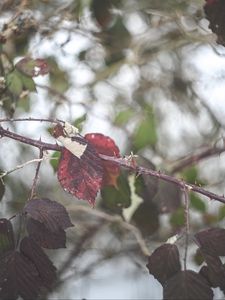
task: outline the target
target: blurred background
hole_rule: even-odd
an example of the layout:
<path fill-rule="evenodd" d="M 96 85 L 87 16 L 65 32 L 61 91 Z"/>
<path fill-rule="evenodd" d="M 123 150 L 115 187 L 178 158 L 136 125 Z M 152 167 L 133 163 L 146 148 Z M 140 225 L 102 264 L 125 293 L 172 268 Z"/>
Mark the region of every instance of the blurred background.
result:
<path fill-rule="evenodd" d="M 82 134 L 90 132 L 100 132 L 113 138 L 120 149 L 122 155 L 128 155 L 132 152 L 136 155 L 138 164 L 173 175 L 219 194 L 224 194 L 225 168 L 224 154 L 207 157 L 203 160 L 184 162 L 185 158 L 214 147 L 223 147 L 225 124 L 225 95 L 224 91 L 225 69 L 225 48 L 216 44 L 216 37 L 211 31 L 203 9 L 205 1 L 160 0 L 112 0 L 24 1 L 2 0 L 0 6 L 0 118 L 18 118 L 29 117 L 62 119 L 78 127 Z M 145 176 L 136 176 L 122 169 L 118 182 L 118 188 L 106 186 L 98 196 L 95 209 L 65 193 L 59 185 L 55 172 L 57 161 L 47 161 L 42 164 L 39 179 L 38 196 L 58 201 L 65 205 L 75 226 L 67 231 L 67 249 L 47 251 L 59 269 L 59 280 L 52 294 L 46 295 L 46 299 L 162 299 L 162 287 L 148 272 L 146 267 L 147 259 L 137 239 L 138 234 L 150 253 L 174 234 L 179 234 L 180 238 L 177 243 L 182 253 L 185 240 L 182 233 L 185 225 L 183 195 L 176 186 Z M 28 197 L 35 170 L 35 164 L 31 164 L 4 177 L 5 192 L 0 203 L 0 217 L 10 217 L 22 208 Z M 202 228 L 224 225 L 225 206 L 190 192 L 191 235 Z M 38 157 L 38 150 L 3 137 L 0 141 L 0 169 L 5 171 L 34 158 Z M 21 84 L 21 77 L 16 73 L 8 86 L 7 81 L 15 63 L 24 56 L 46 59 L 50 68 L 49 74 L 34 78 L 34 84 L 25 80 Z M 3 123 L 3 125 L 22 135 L 50 142 L 55 142 L 49 131 L 49 124 L 37 122 Z M 198 271 L 203 261 L 196 252 L 197 247 L 190 239 L 188 265 Z M 124 217 L 124 222 L 118 222 L 117 215 Z M 0 194 L 3 194 L 4 185 L 0 184 Z M 125 220 L 131 227 L 124 225 Z"/>

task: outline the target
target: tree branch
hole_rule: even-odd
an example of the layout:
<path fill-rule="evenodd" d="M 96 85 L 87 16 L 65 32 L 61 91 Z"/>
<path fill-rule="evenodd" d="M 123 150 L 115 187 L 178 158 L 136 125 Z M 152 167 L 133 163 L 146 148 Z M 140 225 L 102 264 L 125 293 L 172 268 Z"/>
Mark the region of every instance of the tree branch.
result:
<path fill-rule="evenodd" d="M 175 177 L 164 174 L 159 171 L 156 171 L 139 166 L 133 163 L 127 158 L 118 158 L 101 154 L 98 155 L 101 159 L 113 162 L 121 167 L 123 167 L 139 174 L 143 174 L 158 178 L 164 181 L 173 183 L 178 186 L 182 189 L 186 188 L 188 191 L 192 191 L 203 195 L 211 199 L 213 199 L 225 204 L 225 197 L 206 190 L 196 185 L 187 183 L 180 179 L 175 178 Z M 40 140 L 36 140 L 16 134 L 8 130 L 3 129 L 0 125 L 0 137 L 7 137 L 18 141 L 38 148 L 44 151 L 44 150 L 61 151 L 62 147 L 57 144 L 46 143 Z"/>

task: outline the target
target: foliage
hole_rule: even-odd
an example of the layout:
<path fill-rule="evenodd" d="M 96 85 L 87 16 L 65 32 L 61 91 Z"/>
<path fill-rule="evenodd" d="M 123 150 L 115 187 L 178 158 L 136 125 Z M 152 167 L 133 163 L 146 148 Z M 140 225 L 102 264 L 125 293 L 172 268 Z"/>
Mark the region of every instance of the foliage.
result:
<path fill-rule="evenodd" d="M 216 51 L 225 44 L 224 25 L 225 6 L 223 0 L 207 0 L 202 8 L 202 1 L 107 0 L 35 1 L 6 1 L 0 3 L 0 107 L 1 111 L 0 128 L 0 198 L 2 206 L 0 220 L 0 299 L 47 299 L 52 291 L 60 294 L 59 288 L 71 278 L 76 280 L 88 275 L 104 262 L 124 256 L 146 271 L 145 265 L 148 259 L 147 270 L 163 285 L 163 299 L 213 299 L 213 288 L 218 287 L 225 293 L 225 269 L 220 257 L 225 255 L 225 235 L 223 225 L 225 197 L 221 195 L 221 179 L 224 169 L 222 163 L 215 172 L 204 172 L 204 165 L 212 156 L 217 159 L 225 150 L 223 141 L 224 125 L 213 109 L 202 97 L 202 93 L 196 86 L 197 71 L 191 61 L 199 52 L 211 45 Z M 201 268 L 199 272 L 189 269 L 189 252 L 192 244 L 197 245 Z M 207 199 L 214 199 L 217 205 L 213 211 L 207 203 Z M 98 253 L 90 263 L 93 248 Z M 37 149 L 40 155 L 36 159 L 36 151 L 29 148 Z M 213 192 L 210 185 L 215 182 Z M 187 120 L 190 126 L 184 127 Z M 207 127 L 202 120 L 207 120 Z M 35 170 L 30 166 L 35 163 Z"/>

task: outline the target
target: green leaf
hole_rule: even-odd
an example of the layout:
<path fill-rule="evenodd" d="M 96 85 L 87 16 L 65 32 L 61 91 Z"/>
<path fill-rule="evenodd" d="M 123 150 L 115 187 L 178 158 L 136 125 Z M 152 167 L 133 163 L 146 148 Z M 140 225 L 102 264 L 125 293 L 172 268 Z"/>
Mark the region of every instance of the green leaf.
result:
<path fill-rule="evenodd" d="M 122 208 L 126 208 L 130 206 L 131 202 L 131 193 L 130 189 L 129 184 L 126 177 L 124 175 L 120 175 L 117 180 L 117 184 L 118 188 L 116 188 L 112 186 L 107 186 L 102 189 L 101 192 L 102 197 L 103 201 L 102 203 L 105 208 L 109 209 L 114 212 L 121 212 Z"/>
<path fill-rule="evenodd" d="M 152 146 L 156 144 L 157 140 L 157 136 L 155 122 L 154 114 L 152 108 L 149 108 L 148 106 L 148 110 L 151 110 L 143 119 L 140 123 L 135 133 L 133 138 L 134 150 L 137 151 L 147 146 Z"/>
<path fill-rule="evenodd" d="M 51 158 L 50 163 L 52 167 L 54 172 L 56 173 L 57 172 L 60 155 L 60 152 L 59 151 L 55 151 L 51 156 Z"/>
<path fill-rule="evenodd" d="M 23 89 L 22 74 L 20 73 L 15 69 L 15 70 L 6 75 L 6 81 L 9 91 L 18 96 L 22 93 Z"/>
<path fill-rule="evenodd" d="M 21 79 L 23 84 L 23 88 L 26 90 L 30 91 L 31 92 L 36 92 L 36 88 L 34 80 L 30 77 L 26 76 L 21 73 Z"/>
<path fill-rule="evenodd" d="M 61 93 L 64 93 L 69 87 L 69 81 L 67 73 L 65 71 L 61 70 L 57 63 L 53 57 L 50 57 L 48 60 L 48 64 L 50 68 L 49 77 L 51 85 L 54 89 Z"/>
<path fill-rule="evenodd" d="M 190 167 L 184 170 L 182 174 L 183 179 L 189 183 L 197 185 L 204 185 L 207 184 L 203 181 L 199 179 L 198 180 L 199 173 L 198 175 L 198 170 L 195 166 L 191 166 L 193 167 Z"/>
<path fill-rule="evenodd" d="M 86 113 L 84 114 L 80 117 L 75 120 L 72 125 L 76 127 L 76 129 L 77 127 L 79 131 L 81 131 L 83 126 L 84 121 L 86 121 L 87 115 Z"/>
<path fill-rule="evenodd" d="M 0 201 L 1 201 L 4 195 L 5 191 L 5 186 L 3 181 L 0 177 Z"/>
<path fill-rule="evenodd" d="M 121 126 L 127 123 L 134 115 L 134 110 L 133 112 L 130 108 L 119 112 L 116 116 L 114 120 L 114 124 L 118 126 Z"/>
<path fill-rule="evenodd" d="M 195 193 L 190 193 L 190 203 L 192 207 L 198 211 L 202 212 L 206 212 L 206 206 L 203 200 L 198 197 Z"/>
<path fill-rule="evenodd" d="M 219 208 L 218 217 L 219 222 L 220 221 L 224 219 L 225 217 L 225 205 L 223 205 Z"/>
<path fill-rule="evenodd" d="M 185 223 L 185 214 L 184 209 L 185 208 L 181 207 L 176 210 L 176 211 L 171 214 L 170 219 L 170 223 L 173 227 L 177 228 L 178 227 L 183 227 Z"/>

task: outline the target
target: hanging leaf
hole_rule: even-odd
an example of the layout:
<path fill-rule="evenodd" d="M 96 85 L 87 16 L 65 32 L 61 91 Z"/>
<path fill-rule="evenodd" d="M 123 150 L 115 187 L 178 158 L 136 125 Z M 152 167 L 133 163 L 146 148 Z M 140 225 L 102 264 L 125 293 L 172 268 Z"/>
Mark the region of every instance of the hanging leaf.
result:
<path fill-rule="evenodd" d="M 225 256 L 225 229 L 217 228 L 212 228 L 205 230 L 201 231 L 196 234 L 195 233 L 195 238 L 196 242 L 199 246 L 204 252 L 213 256 Z"/>
<path fill-rule="evenodd" d="M 29 57 L 24 57 L 26 58 L 21 59 L 15 66 L 18 70 L 27 76 L 32 77 L 38 76 L 40 75 L 44 75 L 49 73 L 49 67 L 45 59 L 33 59 Z"/>
<path fill-rule="evenodd" d="M 135 112 L 129 108 L 124 110 L 123 110 L 118 113 L 115 117 L 114 122 L 115 125 L 120 126 L 126 125 L 127 121 L 128 123 L 129 121 L 135 114 Z"/>
<path fill-rule="evenodd" d="M 157 137 L 155 119 L 154 115 L 153 108 L 149 106 L 147 106 L 148 113 L 147 115 L 143 117 L 134 134 L 133 139 L 134 150 L 137 151 L 148 146 L 148 147 L 153 146 L 155 145 L 157 141 Z"/>
<path fill-rule="evenodd" d="M 79 199 L 83 199 L 94 205 L 96 196 L 102 185 L 103 173 L 102 161 L 99 157 L 94 147 L 83 137 L 75 133 L 77 129 L 70 125 L 71 124 L 66 124 L 64 127 L 60 125 L 55 126 L 53 134 L 64 146 L 66 148 L 63 148 L 57 172 L 58 179 L 60 183 L 64 190 L 70 193 Z"/>
<path fill-rule="evenodd" d="M 101 195 L 103 200 L 102 205 L 103 207 L 108 209 L 112 212 L 114 212 L 121 213 L 122 209 L 122 208 L 126 208 L 130 206 L 131 200 L 131 193 L 129 185 L 127 179 L 124 175 L 121 174 L 117 179 L 117 189 L 113 186 L 109 186 L 103 187 L 101 191 Z"/>
<path fill-rule="evenodd" d="M 85 135 L 85 139 L 96 149 L 97 153 L 102 154 L 109 156 L 116 157 L 120 157 L 120 154 L 119 149 L 113 140 L 109 137 L 99 133 L 90 133 Z M 104 172 L 103 179 L 103 186 L 111 185 L 115 187 L 117 187 L 117 179 L 120 173 L 120 167 L 116 164 L 112 162 L 103 160 L 103 168 Z"/>
<path fill-rule="evenodd" d="M 219 257 L 215 257 L 202 252 L 203 254 L 203 256 L 207 264 L 207 266 L 203 266 L 199 272 L 199 273 L 207 279 L 211 286 L 215 288 L 218 287 L 225 293 L 225 267 L 222 263 Z"/>
<path fill-rule="evenodd" d="M 50 231 L 54 232 L 59 230 L 60 229 L 65 229 L 73 226 L 73 225 L 70 220 L 69 216 L 64 206 L 57 202 L 46 198 L 42 199 L 33 199 L 29 201 L 28 202 L 24 208 L 24 212 L 28 213 L 32 218 L 41 223 Z"/>
<path fill-rule="evenodd" d="M 23 83 L 20 74 L 17 70 L 15 70 L 6 75 L 6 83 L 9 90 L 9 91 L 19 97 L 23 90 Z"/>
<path fill-rule="evenodd" d="M 41 223 L 33 219 L 28 219 L 27 222 L 27 230 L 30 237 L 35 240 L 35 242 L 43 248 L 52 249 L 66 248 L 66 235 L 64 230 L 60 229 L 54 232 L 49 230 Z"/>
<path fill-rule="evenodd" d="M 149 273 L 155 277 L 162 285 L 169 279 L 182 269 L 181 268 L 179 257 L 179 254 L 177 246 L 173 244 L 163 244 L 163 245 L 157 248 L 152 254 L 149 258 L 148 261 L 147 267 L 149 271 Z"/>
<path fill-rule="evenodd" d="M 158 185 L 158 189 L 153 199 L 153 201 L 157 206 L 160 213 L 166 213 L 173 212 L 180 207 L 181 203 L 181 196 L 182 196 L 180 188 L 176 185 L 172 183 L 163 181 L 159 181 Z"/>
<path fill-rule="evenodd" d="M 13 250 L 14 250 L 15 246 L 14 239 L 14 235 L 12 225 L 10 221 L 6 219 L 2 218 L 1 220 L 0 218 L 0 257 L 5 253 L 8 251 Z"/>
<path fill-rule="evenodd" d="M 196 195 L 196 193 L 190 193 L 190 201 L 191 207 L 192 207 L 196 210 L 203 213 L 206 212 L 206 207 L 205 203 L 201 198 Z"/>
<path fill-rule="evenodd" d="M 42 249 L 32 238 L 26 237 L 21 241 L 20 246 L 20 252 L 34 263 L 37 270 L 42 281 L 46 288 L 51 289 L 52 286 L 56 279 L 56 269 L 52 263 Z"/>
<path fill-rule="evenodd" d="M 153 199 L 158 189 L 158 179 L 143 174 L 136 177 L 135 184 L 135 193 L 143 199 L 143 201 L 136 210 L 133 215 L 131 220 L 139 229 L 144 236 L 148 236 L 154 233 L 159 227 L 159 212 L 157 206 L 153 201 Z M 155 169 L 155 166 L 151 162 L 146 159 L 142 158 L 140 164 L 145 165 L 146 168 Z"/>
<path fill-rule="evenodd" d="M 200 299 L 209 300 L 213 300 L 213 292 L 208 283 L 206 279 L 199 274 L 195 272 L 190 270 L 182 271 L 177 273 L 172 277 L 167 280 L 163 286 L 163 298 L 165 299 L 172 300 L 176 299 L 177 300 L 193 300 Z"/>
<path fill-rule="evenodd" d="M 19 253 L 20 252 L 14 251 L 16 252 L 11 252 L 7 254 L 7 255 L 0 259 L 0 299 L 7 300 L 5 299 L 16 300 L 20 295 L 24 300 L 37 299 L 42 283 L 41 279 L 35 266 L 29 259 Z"/>

